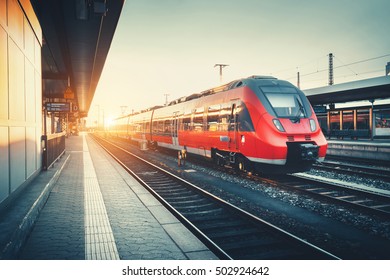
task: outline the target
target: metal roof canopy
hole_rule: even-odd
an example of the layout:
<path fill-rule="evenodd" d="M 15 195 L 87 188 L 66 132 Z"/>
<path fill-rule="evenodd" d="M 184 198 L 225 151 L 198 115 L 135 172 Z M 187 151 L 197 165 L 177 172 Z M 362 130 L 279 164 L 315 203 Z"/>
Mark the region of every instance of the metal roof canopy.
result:
<path fill-rule="evenodd" d="M 345 83 L 328 86 L 317 88 L 312 89 L 304 90 L 303 91 L 308 98 L 312 105 L 321 105 L 328 104 L 341 103 L 355 101 L 373 100 L 390 98 L 390 76 L 384 76 L 380 77 Z"/>
<path fill-rule="evenodd" d="M 63 98 L 68 82 L 76 97 L 73 102 L 77 104 L 79 109 L 79 117 L 85 117 L 88 113 L 113 37 L 125 0 L 30 0 L 33 6 L 41 25 L 43 34 L 42 61 L 43 96 L 50 98 Z"/>

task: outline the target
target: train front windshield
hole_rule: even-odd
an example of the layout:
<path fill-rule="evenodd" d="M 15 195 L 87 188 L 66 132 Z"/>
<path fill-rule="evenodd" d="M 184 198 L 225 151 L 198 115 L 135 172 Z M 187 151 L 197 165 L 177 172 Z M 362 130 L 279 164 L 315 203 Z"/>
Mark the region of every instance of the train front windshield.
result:
<path fill-rule="evenodd" d="M 303 104 L 301 99 L 299 95 L 295 93 L 296 94 L 290 93 L 265 93 L 266 96 L 276 114 L 280 118 L 306 118 L 307 116 L 306 111 L 302 104 Z"/>
<path fill-rule="evenodd" d="M 277 80 L 261 80 L 258 85 L 260 90 L 258 96 L 262 101 L 265 107 L 270 114 L 278 118 L 286 118 L 298 120 L 298 119 L 311 117 L 311 113 L 312 115 L 310 104 L 307 99 L 303 92 L 302 92 L 291 84 L 285 81 Z"/>

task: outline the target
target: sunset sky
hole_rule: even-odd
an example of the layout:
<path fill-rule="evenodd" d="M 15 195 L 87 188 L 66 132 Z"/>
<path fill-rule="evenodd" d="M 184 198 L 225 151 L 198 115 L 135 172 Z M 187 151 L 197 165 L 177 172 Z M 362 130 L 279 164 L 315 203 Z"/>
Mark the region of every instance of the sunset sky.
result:
<path fill-rule="evenodd" d="M 122 13 L 89 114 L 90 122 L 97 119 L 98 112 L 108 120 L 121 115 L 121 106 L 127 106 L 127 113 L 147 108 L 156 105 L 164 105 L 167 93 L 169 101 L 183 96 L 202 91 L 220 84 L 219 70 L 213 66 L 218 63 L 230 65 L 223 69 L 223 82 L 226 83 L 236 79 L 253 75 L 272 75 L 280 79 L 284 79 L 296 84 L 296 72 L 300 72 L 302 89 L 313 88 L 326 85 L 328 81 L 328 53 L 334 53 L 334 76 L 335 83 L 364 79 L 384 75 L 386 63 L 390 61 L 389 0 L 331 0 L 323 1 L 301 0 L 166 0 L 126 0 Z"/>

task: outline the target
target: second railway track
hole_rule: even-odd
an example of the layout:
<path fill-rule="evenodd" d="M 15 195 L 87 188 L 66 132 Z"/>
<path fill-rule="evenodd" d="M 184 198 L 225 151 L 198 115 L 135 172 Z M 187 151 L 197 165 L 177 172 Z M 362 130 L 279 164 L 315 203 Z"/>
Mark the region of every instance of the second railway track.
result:
<path fill-rule="evenodd" d="M 383 190 L 377 189 L 375 191 L 371 188 L 363 189 L 363 186 L 348 186 L 343 183 L 335 183 L 324 180 L 305 174 L 294 174 L 292 175 L 285 175 L 276 179 L 272 178 L 273 179 L 260 178 L 260 180 L 264 180 L 281 187 L 294 189 L 337 202 L 347 206 L 351 206 L 366 212 L 386 217 L 386 218 L 390 217 L 390 196 L 386 193 L 385 195 Z"/>
<path fill-rule="evenodd" d="M 219 257 L 225 259 L 327 259 L 338 259 L 338 257 L 267 222 L 230 204 L 186 181 L 170 173 L 103 139 L 94 137 L 96 141 L 110 153 L 123 166 L 130 172 L 162 202 L 177 217 L 208 246 Z"/>
<path fill-rule="evenodd" d="M 390 182 L 390 168 L 382 166 L 368 166 L 368 162 L 366 165 L 349 163 L 343 162 L 326 160 L 320 164 L 315 164 L 314 166 L 316 169 L 328 171 L 355 176 L 359 176 L 383 180 L 385 182 Z"/>

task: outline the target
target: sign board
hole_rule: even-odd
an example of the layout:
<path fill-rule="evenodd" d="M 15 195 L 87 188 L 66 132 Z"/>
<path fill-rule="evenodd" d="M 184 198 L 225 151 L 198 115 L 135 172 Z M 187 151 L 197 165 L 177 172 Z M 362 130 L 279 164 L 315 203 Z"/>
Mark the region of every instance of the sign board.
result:
<path fill-rule="evenodd" d="M 64 94 L 64 98 L 67 99 L 74 99 L 74 93 L 70 87 L 68 86 L 65 91 Z"/>
<path fill-rule="evenodd" d="M 327 113 L 327 111 L 326 106 L 319 105 L 315 105 L 314 107 L 313 105 L 313 109 L 316 114 L 321 113 Z"/>
<path fill-rule="evenodd" d="M 46 110 L 49 112 L 70 112 L 70 103 L 64 102 L 48 102 L 50 103 L 46 103 Z"/>

